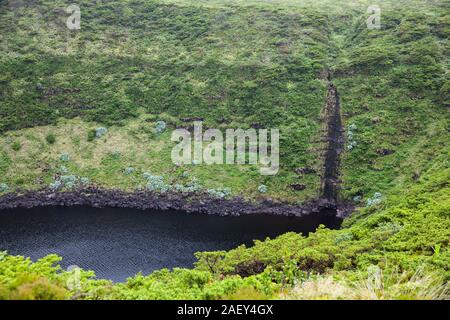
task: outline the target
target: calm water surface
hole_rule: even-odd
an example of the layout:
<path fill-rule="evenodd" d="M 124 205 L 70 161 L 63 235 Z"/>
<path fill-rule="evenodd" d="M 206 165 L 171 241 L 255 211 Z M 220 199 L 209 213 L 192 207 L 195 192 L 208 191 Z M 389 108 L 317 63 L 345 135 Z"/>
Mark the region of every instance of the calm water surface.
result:
<path fill-rule="evenodd" d="M 140 271 L 146 274 L 161 268 L 192 267 L 195 260 L 194 253 L 200 251 L 227 250 L 242 244 L 251 245 L 255 239 L 263 240 L 267 237 L 274 237 L 289 231 L 307 233 L 316 229 L 319 224 L 324 224 L 331 228 L 339 227 L 340 220 L 325 214 L 318 214 L 303 218 L 297 218 L 261 215 L 234 217 L 222 217 L 171 211 L 143 211 L 131 209 L 111 208 L 102 209 L 81 207 L 46 207 L 48 208 L 18 209 L 0 211 L 0 250 L 7 250 L 10 254 L 27 256 L 35 260 L 48 254 L 55 253 L 63 257 L 61 265 L 64 269 L 73 264 L 94 271 L 98 277 L 121 282 Z"/>

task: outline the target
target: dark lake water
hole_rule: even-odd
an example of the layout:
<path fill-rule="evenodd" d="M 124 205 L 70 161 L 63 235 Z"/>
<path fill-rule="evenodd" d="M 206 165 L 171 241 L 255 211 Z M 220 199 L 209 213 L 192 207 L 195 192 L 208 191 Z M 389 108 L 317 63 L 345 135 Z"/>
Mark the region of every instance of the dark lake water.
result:
<path fill-rule="evenodd" d="M 254 239 L 263 240 L 267 237 L 273 237 L 291 231 L 307 233 L 316 229 L 319 224 L 324 224 L 331 228 L 339 227 L 340 220 L 326 214 L 317 214 L 302 218 L 260 215 L 235 217 L 223 217 L 168 211 L 141 211 L 132 209 L 110 208 L 103 209 L 80 207 L 51 207 L 47 208 L 19 209 L 0 211 L 0 250 L 7 250 L 10 254 L 27 256 L 35 260 L 48 254 L 55 253 L 63 257 L 61 264 L 63 268 L 73 265 L 95 271 L 98 277 L 121 282 L 140 271 L 146 274 L 161 268 L 192 267 L 195 260 L 194 252 L 232 249 L 241 244 L 252 245 Z"/>

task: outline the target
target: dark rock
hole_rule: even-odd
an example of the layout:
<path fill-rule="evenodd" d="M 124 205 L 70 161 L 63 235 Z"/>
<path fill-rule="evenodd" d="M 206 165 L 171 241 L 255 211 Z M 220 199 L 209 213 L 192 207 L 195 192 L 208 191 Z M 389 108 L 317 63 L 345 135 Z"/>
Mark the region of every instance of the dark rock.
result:
<path fill-rule="evenodd" d="M 181 118 L 180 120 L 183 122 L 188 122 L 201 121 L 205 120 L 201 117 L 189 117 L 185 118 Z"/>
<path fill-rule="evenodd" d="M 81 105 L 77 107 L 77 109 L 82 110 L 90 110 L 95 109 L 95 106 L 89 105 Z"/>
<path fill-rule="evenodd" d="M 303 167 L 305 168 L 299 168 L 295 169 L 295 172 L 298 174 L 315 174 L 316 172 L 313 168 L 307 167 Z"/>
<path fill-rule="evenodd" d="M 261 124 L 257 123 L 253 123 L 252 125 L 251 123 L 251 128 L 256 129 L 263 129 L 263 126 Z"/>
<path fill-rule="evenodd" d="M 301 191 L 306 189 L 306 185 L 300 184 L 291 184 L 290 186 L 293 190 L 297 191 Z"/>
<path fill-rule="evenodd" d="M 278 47 L 286 47 L 290 45 L 290 43 L 285 41 L 279 41 L 274 44 Z"/>
<path fill-rule="evenodd" d="M 387 149 L 383 148 L 382 149 L 378 149 L 377 152 L 379 155 L 384 156 L 390 155 L 394 153 L 395 153 L 395 151 L 391 149 Z"/>
<path fill-rule="evenodd" d="M 254 275 L 260 274 L 264 271 L 266 267 L 265 263 L 262 262 L 258 260 L 254 260 L 254 261 L 247 262 L 238 264 L 235 268 L 235 272 L 234 273 L 241 276 L 242 277 L 248 277 Z"/>
<path fill-rule="evenodd" d="M 224 124 L 229 123 L 229 122 L 226 118 L 222 117 L 218 120 L 219 123 Z"/>
<path fill-rule="evenodd" d="M 375 117 L 371 119 L 371 120 L 373 124 L 377 124 L 381 122 L 381 119 L 379 117 Z"/>
<path fill-rule="evenodd" d="M 230 215 L 235 216 L 251 214 L 267 214 L 299 217 L 324 210 L 333 210 L 335 215 L 337 207 L 347 215 L 353 210 L 352 206 L 345 204 L 339 204 L 332 200 L 320 198 L 306 202 L 300 205 L 276 202 L 271 199 L 265 199 L 261 202 L 257 203 L 244 200 L 238 197 L 231 199 L 220 199 L 212 198 L 205 194 L 193 194 L 188 196 L 177 193 L 158 194 L 144 190 L 137 190 L 133 192 L 128 192 L 112 189 L 101 189 L 94 186 L 89 188 L 58 192 L 54 192 L 49 189 L 45 189 L 34 191 L 19 191 L 0 196 L 0 209 L 27 208 L 47 206 L 77 206 L 133 208 L 144 210 L 150 209 L 175 210 L 208 214 L 213 215 Z"/>
<path fill-rule="evenodd" d="M 330 81 L 331 75 L 329 71 L 330 70 L 324 69 L 322 69 L 319 73 L 319 78 L 322 80 L 326 80 Z"/>
<path fill-rule="evenodd" d="M 52 96 L 60 94 L 66 94 L 77 93 L 81 92 L 81 89 L 79 88 L 49 88 L 45 90 L 45 95 L 48 96 Z"/>

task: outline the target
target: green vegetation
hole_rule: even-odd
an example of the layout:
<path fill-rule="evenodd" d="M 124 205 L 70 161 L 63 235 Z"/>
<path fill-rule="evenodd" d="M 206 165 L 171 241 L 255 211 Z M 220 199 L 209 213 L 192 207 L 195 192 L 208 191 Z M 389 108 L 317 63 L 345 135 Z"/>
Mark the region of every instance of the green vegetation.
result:
<path fill-rule="evenodd" d="M 22 257 L 0 256 L 0 298 L 159 299 L 312 298 L 440 299 L 449 297 L 450 263 L 450 208 L 448 39 L 449 4 L 444 1 L 382 1 L 382 28 L 370 30 L 366 27 L 368 1 L 353 1 L 348 5 L 333 1 L 241 1 L 237 0 L 191 1 L 186 0 L 107 2 L 82 1 L 82 30 L 69 32 L 64 25 L 66 17 L 54 8 L 65 8 L 65 2 L 42 0 L 12 12 L 5 3 L 0 4 L 0 119 L 0 193 L 51 186 L 60 189 L 82 181 L 103 187 L 133 190 L 142 186 L 164 191 L 167 186 L 192 187 L 199 185 L 219 197 L 239 194 L 256 201 L 269 197 L 284 202 L 301 202 L 319 196 L 324 108 L 328 69 L 339 92 L 347 145 L 341 162 L 342 198 L 359 206 L 354 214 L 347 218 L 341 231 L 322 228 L 307 236 L 291 233 L 226 252 L 198 253 L 195 269 L 162 270 L 147 276 L 137 275 L 121 285 L 95 279 L 92 272 L 82 271 L 77 286 L 67 285 L 74 275 L 55 266 L 59 258 L 50 256 L 34 263 Z M 257 166 L 174 166 L 170 160 L 170 130 L 191 125 L 194 118 L 202 118 L 205 126 L 221 128 L 278 127 L 281 133 L 280 175 L 261 178 Z M 296 175 L 295 168 L 312 167 L 318 174 Z M 308 188 L 296 192 L 288 186 L 299 181 Z M 63 170 L 64 181 L 54 179 Z M 65 162 L 60 155 L 69 155 Z"/>
<path fill-rule="evenodd" d="M 49 133 L 46 137 L 46 141 L 50 144 L 54 144 L 56 142 L 56 138 L 54 134 L 53 133 Z"/>
<path fill-rule="evenodd" d="M 20 142 L 16 141 L 12 143 L 11 148 L 14 151 L 18 151 L 20 150 L 22 146 L 21 146 Z"/>
<path fill-rule="evenodd" d="M 105 145 L 116 145 L 126 159 L 128 165 L 172 179 L 175 166 L 171 164 L 169 133 L 175 127 L 190 125 L 193 118 L 202 118 L 206 127 L 247 129 L 251 126 L 281 129 L 281 171 L 277 177 L 262 178 L 255 167 L 230 168 L 232 166 L 187 168 L 207 188 L 231 188 L 233 194 L 259 200 L 258 186 L 263 184 L 268 186 L 267 196 L 285 201 L 299 202 L 319 196 L 320 176 L 312 174 L 301 177 L 306 190 L 294 191 L 289 186 L 299 180 L 293 169 L 300 167 L 314 167 L 319 173 L 322 165 L 315 155 L 320 148 L 320 114 L 324 101 L 326 82 L 317 77 L 326 67 L 327 28 L 322 13 L 313 9 L 304 14 L 292 15 L 288 6 L 276 11 L 260 8 L 189 6 L 151 1 L 130 1 L 126 3 L 93 3 L 83 0 L 79 4 L 83 11 L 83 27 L 78 33 L 65 29 L 66 15 L 55 12 L 57 8 L 65 8 L 66 4 L 60 1 L 40 1 L 12 12 L 5 3 L 1 8 L 2 49 L 1 53 L 2 95 L 0 130 L 4 135 L 0 141 L 0 148 L 13 136 L 30 146 L 19 153 L 22 171 L 13 166 L 8 169 L 5 178 L 12 191 L 17 188 L 34 189 L 44 187 L 52 178 L 52 172 L 34 167 L 38 157 L 43 167 L 54 167 L 53 159 L 46 155 L 65 152 L 83 154 L 85 158 L 73 163 L 73 174 L 86 175 L 85 169 L 93 182 L 101 186 L 134 189 L 140 184 L 130 178 L 119 184 L 113 177 L 125 168 L 106 159 L 98 161 Z M 50 131 L 57 133 L 58 141 L 39 156 L 32 150 L 41 148 L 41 136 Z M 102 126 L 108 128 L 108 134 L 95 141 L 92 130 Z M 157 135 L 153 128 L 162 120 L 169 130 Z M 154 157 L 153 150 L 164 145 L 164 152 Z M 17 184 L 17 172 L 23 173 L 22 185 Z M 66 121 L 78 117 L 80 122 Z M 122 150 L 131 146 L 138 150 Z M 81 128 L 72 128 L 73 122 Z"/>
<path fill-rule="evenodd" d="M 234 297 L 259 298 L 330 298 L 387 299 L 429 299 L 448 298 L 450 273 L 450 248 L 447 243 L 450 236 L 450 206 L 449 191 L 450 169 L 444 169 L 439 159 L 433 169 L 425 173 L 423 178 L 405 194 L 390 197 L 385 204 L 361 210 L 359 215 L 347 221 L 347 226 L 341 230 L 329 230 L 322 228 L 306 237 L 295 233 L 289 233 L 272 240 L 257 242 L 250 249 L 243 246 L 227 252 L 215 252 L 197 253 L 198 261 L 195 269 L 160 270 L 148 276 L 138 275 L 121 284 L 112 284 L 104 280 L 94 280 L 92 272 L 80 271 L 76 288 L 68 285 L 73 274 L 51 265 L 59 261 L 57 256 L 49 256 L 35 263 L 23 258 L 4 255 L 0 256 L 0 298 L 65 298 L 74 297 L 86 299 L 230 299 Z M 385 277 L 375 273 L 381 279 L 373 280 L 373 268 L 385 273 Z M 324 291 L 325 284 L 329 291 Z M 373 286 L 368 285 L 375 280 Z"/>
<path fill-rule="evenodd" d="M 445 23 L 448 11 L 444 3 L 427 4 L 423 1 L 392 1 L 382 5 L 382 29 L 369 30 L 365 24 L 367 0 L 351 4 L 335 4 L 330 1 L 204 1 L 193 4 L 189 1 L 135 1 L 123 3 L 79 3 L 83 11 L 82 30 L 72 32 L 65 27 L 66 16 L 56 9 L 65 7 L 65 3 L 58 1 L 39 1 L 11 10 L 6 3 L 0 5 L 2 49 L 0 53 L 1 94 L 0 149 L 7 156 L 20 161 L 20 171 L 15 165 L 5 168 L 4 182 L 11 186 L 10 190 L 43 188 L 52 180 L 54 172 L 45 168 L 56 166 L 50 154 L 67 152 L 84 155 L 72 163 L 74 175 L 87 176 L 98 186 L 136 189 L 140 184 L 131 176 L 121 182 L 113 178 L 126 167 L 108 160 L 106 148 L 116 145 L 128 165 L 176 180 L 176 168 L 169 162 L 170 134 L 154 134 L 158 123 L 170 129 L 191 124 L 190 119 L 202 118 L 207 127 L 232 128 L 256 126 L 281 129 L 281 171 L 276 177 L 260 177 L 255 167 L 231 168 L 227 166 L 187 166 L 206 188 L 231 188 L 233 194 L 257 200 L 262 196 L 256 191 L 261 183 L 268 187 L 267 197 L 287 202 L 303 202 L 320 194 L 322 108 L 325 100 L 325 70 L 331 70 L 342 99 L 344 123 L 358 127 L 349 141 L 343 164 L 343 196 L 347 201 L 359 196 L 364 202 L 376 192 L 386 193 L 398 183 L 420 173 L 428 158 L 422 150 L 427 148 L 432 156 L 446 139 L 447 116 L 444 109 L 448 96 L 448 76 L 445 62 L 448 28 Z M 54 131 L 62 142 L 42 147 L 42 138 Z M 294 168 L 313 167 L 317 173 L 298 176 Z M 154 157 L 153 151 L 159 146 L 167 146 L 162 156 Z M 295 191 L 289 186 L 300 182 L 306 190 Z M 95 130 L 104 127 L 108 132 L 99 138 Z"/>

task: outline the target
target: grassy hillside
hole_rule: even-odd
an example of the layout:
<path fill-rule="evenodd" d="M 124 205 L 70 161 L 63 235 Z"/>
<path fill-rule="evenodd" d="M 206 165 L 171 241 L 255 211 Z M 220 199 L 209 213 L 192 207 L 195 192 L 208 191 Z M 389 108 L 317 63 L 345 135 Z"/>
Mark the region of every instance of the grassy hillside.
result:
<path fill-rule="evenodd" d="M 369 198 L 376 192 L 386 193 L 400 179 L 419 174 L 428 159 L 418 160 L 415 155 L 421 147 L 421 137 L 432 131 L 437 140 L 445 134 L 447 115 L 443 106 L 448 85 L 445 62 L 447 25 L 444 4 L 427 5 L 419 0 L 415 6 L 405 6 L 400 2 L 383 4 L 383 29 L 369 31 L 365 25 L 367 3 L 363 2 L 339 5 L 326 1 L 281 1 L 276 3 L 232 1 L 206 1 L 193 3 L 188 1 L 131 1 L 119 3 L 80 2 L 83 16 L 81 31 L 70 31 L 65 26 L 64 2 L 39 1 L 13 6 L 7 2 L 0 7 L 2 35 L 1 70 L 0 171 L 8 190 L 44 188 L 51 184 L 64 165 L 69 174 L 90 179 L 90 183 L 108 188 L 115 187 L 132 190 L 146 183 L 141 174 L 147 171 L 163 176 L 171 184 L 186 183 L 179 177 L 185 171 L 198 180 L 204 188 L 231 188 L 234 195 L 240 194 L 259 200 L 258 185 L 268 185 L 268 197 L 285 201 L 300 202 L 319 196 L 320 176 L 323 164 L 321 138 L 323 125 L 322 110 L 326 93 L 325 69 L 334 72 L 333 78 L 341 93 L 345 124 L 356 128 L 350 142 L 358 145 L 352 150 L 347 150 L 343 164 L 344 200 Z M 194 118 L 202 118 L 205 126 L 223 128 L 279 128 L 281 132 L 281 171 L 276 177 L 260 177 L 256 166 L 188 166 L 180 169 L 171 164 L 169 133 L 175 127 L 189 126 Z M 88 142 L 89 132 L 98 127 L 108 127 L 108 135 Z M 156 136 L 154 126 L 160 119 L 167 123 L 166 135 Z M 298 176 L 293 170 L 304 167 L 312 167 L 318 173 Z M 295 183 L 305 184 L 305 191 L 293 191 L 289 186 Z M 71 160 L 66 165 L 58 159 L 68 153 Z M 134 174 L 127 176 L 122 173 L 128 167 L 134 167 Z M 54 136 L 55 143 L 47 143 L 47 136 Z"/>
<path fill-rule="evenodd" d="M 88 175 L 93 182 L 105 187 L 138 187 L 139 182 L 128 180 L 124 186 L 113 177 L 129 166 L 135 167 L 138 174 L 150 169 L 170 180 L 176 179 L 172 172 L 175 168 L 167 161 L 170 153 L 164 152 L 162 157 L 151 156 L 154 145 L 163 144 L 170 150 L 169 134 L 157 138 L 153 134 L 155 121 L 164 120 L 170 128 L 190 125 L 189 119 L 202 118 L 205 126 L 223 128 L 247 128 L 251 127 L 278 128 L 282 131 L 281 152 L 282 170 L 278 176 L 267 180 L 259 176 L 254 168 L 239 169 L 228 166 L 209 168 L 187 168 L 207 187 L 231 187 L 234 194 L 256 195 L 259 184 L 269 185 L 269 196 L 289 201 L 300 201 L 318 196 L 319 178 L 316 174 L 304 176 L 301 182 L 308 187 L 302 192 L 293 192 L 288 185 L 299 181 L 293 171 L 297 167 L 313 167 L 320 171 L 322 163 L 316 159 L 320 148 L 320 114 L 324 101 L 326 83 L 318 77 L 326 67 L 327 27 L 323 12 L 312 9 L 303 14 L 263 7 L 235 7 L 223 8 L 195 5 L 189 6 L 151 1 L 132 1 L 124 3 L 101 3 L 81 2 L 83 27 L 79 32 L 68 31 L 64 24 L 67 16 L 61 13 L 64 3 L 41 1 L 11 12 L 5 4 L 2 8 L 2 50 L 1 54 L 2 96 L 0 131 L 7 132 L 1 139 L 2 171 L 10 188 L 43 188 L 52 180 L 58 165 L 57 154 L 70 153 L 75 159 L 81 153 L 87 158 L 72 162 L 71 173 L 81 176 Z M 120 163 L 110 164 L 98 141 L 85 144 L 89 130 L 105 125 L 113 136 L 118 136 L 127 143 L 117 144 L 108 134 L 103 140 L 123 153 Z M 67 126 L 78 128 L 74 135 L 60 132 L 68 129 L 61 118 L 70 119 L 76 117 L 80 120 Z M 51 133 L 56 136 L 56 144 L 49 146 L 43 139 Z M 49 151 L 39 157 L 29 147 L 39 150 L 44 147 Z M 141 155 L 123 149 L 128 145 L 136 146 Z M 23 160 L 21 170 L 13 165 L 16 157 Z M 36 166 L 36 155 L 42 165 L 52 169 L 46 171 Z M 99 165 L 94 158 L 103 156 L 103 164 Z M 20 131 L 28 126 L 34 129 Z M 13 150 L 23 144 L 23 149 Z"/>
<path fill-rule="evenodd" d="M 6 256 L 0 257 L 0 297 L 36 297 L 40 287 L 59 299 L 76 294 L 83 298 L 228 298 L 232 297 L 283 298 L 333 298 L 332 292 L 318 289 L 324 284 L 348 293 L 348 288 L 359 294 L 356 298 L 437 298 L 443 296 L 450 276 L 449 155 L 449 84 L 448 65 L 449 5 L 444 1 L 381 1 L 381 29 L 368 30 L 366 24 L 368 1 L 354 1 L 344 4 L 329 0 L 313 1 L 189 1 L 185 0 L 137 1 L 122 2 L 80 2 L 82 13 L 81 31 L 70 31 L 65 28 L 65 3 L 58 1 L 40 1 L 12 10 L 4 1 L 0 5 L 0 98 L 0 193 L 47 187 L 61 174 L 77 176 L 88 184 L 131 190 L 145 185 L 144 172 L 163 175 L 167 183 L 188 185 L 194 179 L 205 189 L 231 188 L 232 195 L 241 195 L 256 200 L 268 197 L 282 201 L 301 202 L 319 196 L 323 151 L 323 108 L 326 96 L 327 70 L 339 91 L 346 141 L 341 163 L 342 199 L 354 203 L 358 208 L 339 231 L 321 229 L 308 237 L 290 234 L 230 251 L 198 254 L 199 262 L 194 270 L 161 271 L 146 277 L 139 275 L 124 284 L 112 286 L 103 281 L 84 279 L 82 289 L 70 290 L 65 285 L 68 274 L 50 266 L 58 259 L 51 257 L 34 264 L 22 258 Z M 281 172 L 275 177 L 261 177 L 256 166 L 193 166 L 175 167 L 170 161 L 170 133 L 172 129 L 191 125 L 193 118 L 203 118 L 205 126 L 221 128 L 256 127 L 279 128 L 281 133 Z M 376 264 L 385 274 L 386 292 L 358 291 L 371 276 L 368 272 Z M 298 176 L 294 169 L 312 167 L 318 173 Z M 105 135 L 95 139 L 92 130 L 101 127 L 109 129 Z M 160 134 L 155 129 L 157 121 L 164 121 L 169 127 Z M 305 184 L 306 190 L 296 192 L 289 187 L 294 183 Z M 269 186 L 267 194 L 260 194 L 257 187 L 262 184 Z M 421 286 L 430 290 L 407 290 Z M 34 271 L 25 277 L 24 270 Z"/>

